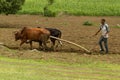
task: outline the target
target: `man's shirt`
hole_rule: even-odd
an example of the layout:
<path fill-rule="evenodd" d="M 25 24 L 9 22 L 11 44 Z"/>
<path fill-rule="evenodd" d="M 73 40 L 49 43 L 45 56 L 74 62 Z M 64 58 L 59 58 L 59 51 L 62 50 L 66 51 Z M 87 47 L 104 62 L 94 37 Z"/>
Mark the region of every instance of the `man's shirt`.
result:
<path fill-rule="evenodd" d="M 102 35 L 104 38 L 108 38 L 109 36 L 108 37 L 109 28 L 108 24 L 104 23 L 106 24 L 100 26 L 101 31 Z"/>

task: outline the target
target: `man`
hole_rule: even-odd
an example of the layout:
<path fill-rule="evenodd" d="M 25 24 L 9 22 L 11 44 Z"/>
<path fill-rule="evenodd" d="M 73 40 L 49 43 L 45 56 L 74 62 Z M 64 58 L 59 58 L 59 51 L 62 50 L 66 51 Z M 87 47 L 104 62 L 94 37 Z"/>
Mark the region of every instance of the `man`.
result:
<path fill-rule="evenodd" d="M 104 46 L 106 50 L 106 53 L 108 53 L 108 39 L 109 27 L 107 23 L 106 25 L 106 20 L 105 19 L 101 19 L 101 23 L 100 28 L 95 35 L 97 35 L 101 30 L 102 34 L 99 40 L 100 52 L 103 52 L 104 50 L 102 43 L 103 42 L 104 42 Z"/>

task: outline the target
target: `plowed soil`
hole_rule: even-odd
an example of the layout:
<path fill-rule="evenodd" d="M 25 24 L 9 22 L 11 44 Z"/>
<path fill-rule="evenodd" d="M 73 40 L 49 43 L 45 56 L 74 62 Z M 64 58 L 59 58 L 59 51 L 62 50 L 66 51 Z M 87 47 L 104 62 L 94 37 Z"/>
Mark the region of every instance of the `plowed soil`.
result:
<path fill-rule="evenodd" d="M 96 53 L 100 52 L 99 51 L 99 45 L 96 46 L 96 45 L 98 42 L 99 38 L 101 34 L 100 34 L 95 37 L 90 37 L 93 35 L 94 35 L 99 28 L 100 20 L 103 18 L 105 18 L 110 27 L 109 40 L 108 39 L 109 49 L 110 53 L 115 53 L 113 54 L 120 53 L 120 28 L 115 28 L 112 26 L 117 26 L 115 25 L 120 24 L 120 17 L 99 17 L 81 16 L 69 16 L 51 17 L 44 17 L 37 15 L 11 15 L 7 16 L 3 15 L 0 15 L 0 42 L 2 42 L 6 45 L 12 49 L 17 49 L 19 45 L 20 42 L 19 41 L 15 42 L 14 37 L 13 31 L 19 30 L 23 27 L 27 26 L 32 27 L 47 27 L 60 29 L 62 32 L 62 37 L 63 39 L 71 41 L 76 43 L 90 50 L 90 49 L 94 49 L 92 51 Z M 71 44 L 63 43 L 63 45 L 62 49 L 58 50 L 61 52 L 80 52 L 80 53 L 84 52 L 83 50 L 72 45 Z M 93 26 L 85 26 L 82 24 L 86 21 L 91 21 L 93 24 Z M 24 46 L 23 44 L 23 49 L 28 49 L 31 47 L 27 44 L 25 44 Z M 34 43 L 34 48 L 38 48 L 38 44 L 36 43 Z"/>

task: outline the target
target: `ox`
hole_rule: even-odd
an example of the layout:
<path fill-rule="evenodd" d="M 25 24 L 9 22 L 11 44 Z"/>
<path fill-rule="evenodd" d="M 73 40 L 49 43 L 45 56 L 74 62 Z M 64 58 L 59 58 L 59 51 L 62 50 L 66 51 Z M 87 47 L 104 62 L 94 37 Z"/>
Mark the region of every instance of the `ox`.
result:
<path fill-rule="evenodd" d="M 46 29 L 50 32 L 50 36 L 55 36 L 53 37 L 61 38 L 62 34 L 63 33 L 59 30 L 54 28 L 44 28 Z M 56 39 L 52 38 L 50 38 L 51 42 L 52 42 L 51 49 L 55 50 L 55 48 L 57 48 L 59 45 L 62 46 L 62 42 L 61 41 Z M 55 47 L 55 44 L 56 40 L 58 41 L 58 43 Z M 42 42 L 39 44 L 42 45 Z M 39 28 L 41 27 L 36 27 Z"/>
<path fill-rule="evenodd" d="M 44 28 L 47 29 L 50 33 L 50 35 L 58 38 L 61 38 L 62 34 L 63 33 L 59 30 L 54 28 Z M 56 39 L 52 38 L 50 38 L 50 39 L 52 43 L 52 44 L 51 48 L 54 49 L 55 49 L 55 45 Z M 58 41 L 58 44 L 56 46 L 56 49 L 60 43 L 60 46 L 62 46 L 62 42 L 60 40 L 56 40 Z"/>
<path fill-rule="evenodd" d="M 43 44 L 42 48 L 43 47 L 45 49 L 47 49 L 47 47 L 46 43 L 49 38 L 50 34 L 51 33 L 47 30 L 43 28 L 31 28 L 25 27 L 20 31 L 16 31 L 15 34 L 15 40 L 18 41 L 16 40 L 21 40 L 20 46 L 19 49 L 21 48 L 22 44 L 27 43 L 28 40 L 29 42 L 32 50 L 32 41 L 40 42 L 39 43 L 39 45 L 41 45 L 41 41 Z M 41 47 L 42 46 L 40 46 L 40 47 Z"/>

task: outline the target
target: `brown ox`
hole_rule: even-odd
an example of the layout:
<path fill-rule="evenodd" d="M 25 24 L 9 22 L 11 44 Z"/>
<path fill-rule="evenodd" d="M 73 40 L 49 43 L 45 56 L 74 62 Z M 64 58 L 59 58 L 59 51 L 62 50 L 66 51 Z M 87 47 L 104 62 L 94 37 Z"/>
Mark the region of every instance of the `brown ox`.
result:
<path fill-rule="evenodd" d="M 43 45 L 43 48 L 46 49 L 47 48 L 46 43 L 49 38 L 50 34 L 51 33 L 47 30 L 43 28 L 29 28 L 25 27 L 20 31 L 16 31 L 15 34 L 15 40 L 18 41 L 16 40 L 21 40 L 20 46 L 19 50 L 21 48 L 22 44 L 27 43 L 28 39 L 31 47 L 32 50 L 32 41 L 40 42 L 39 43 L 40 45 L 42 41 Z"/>

